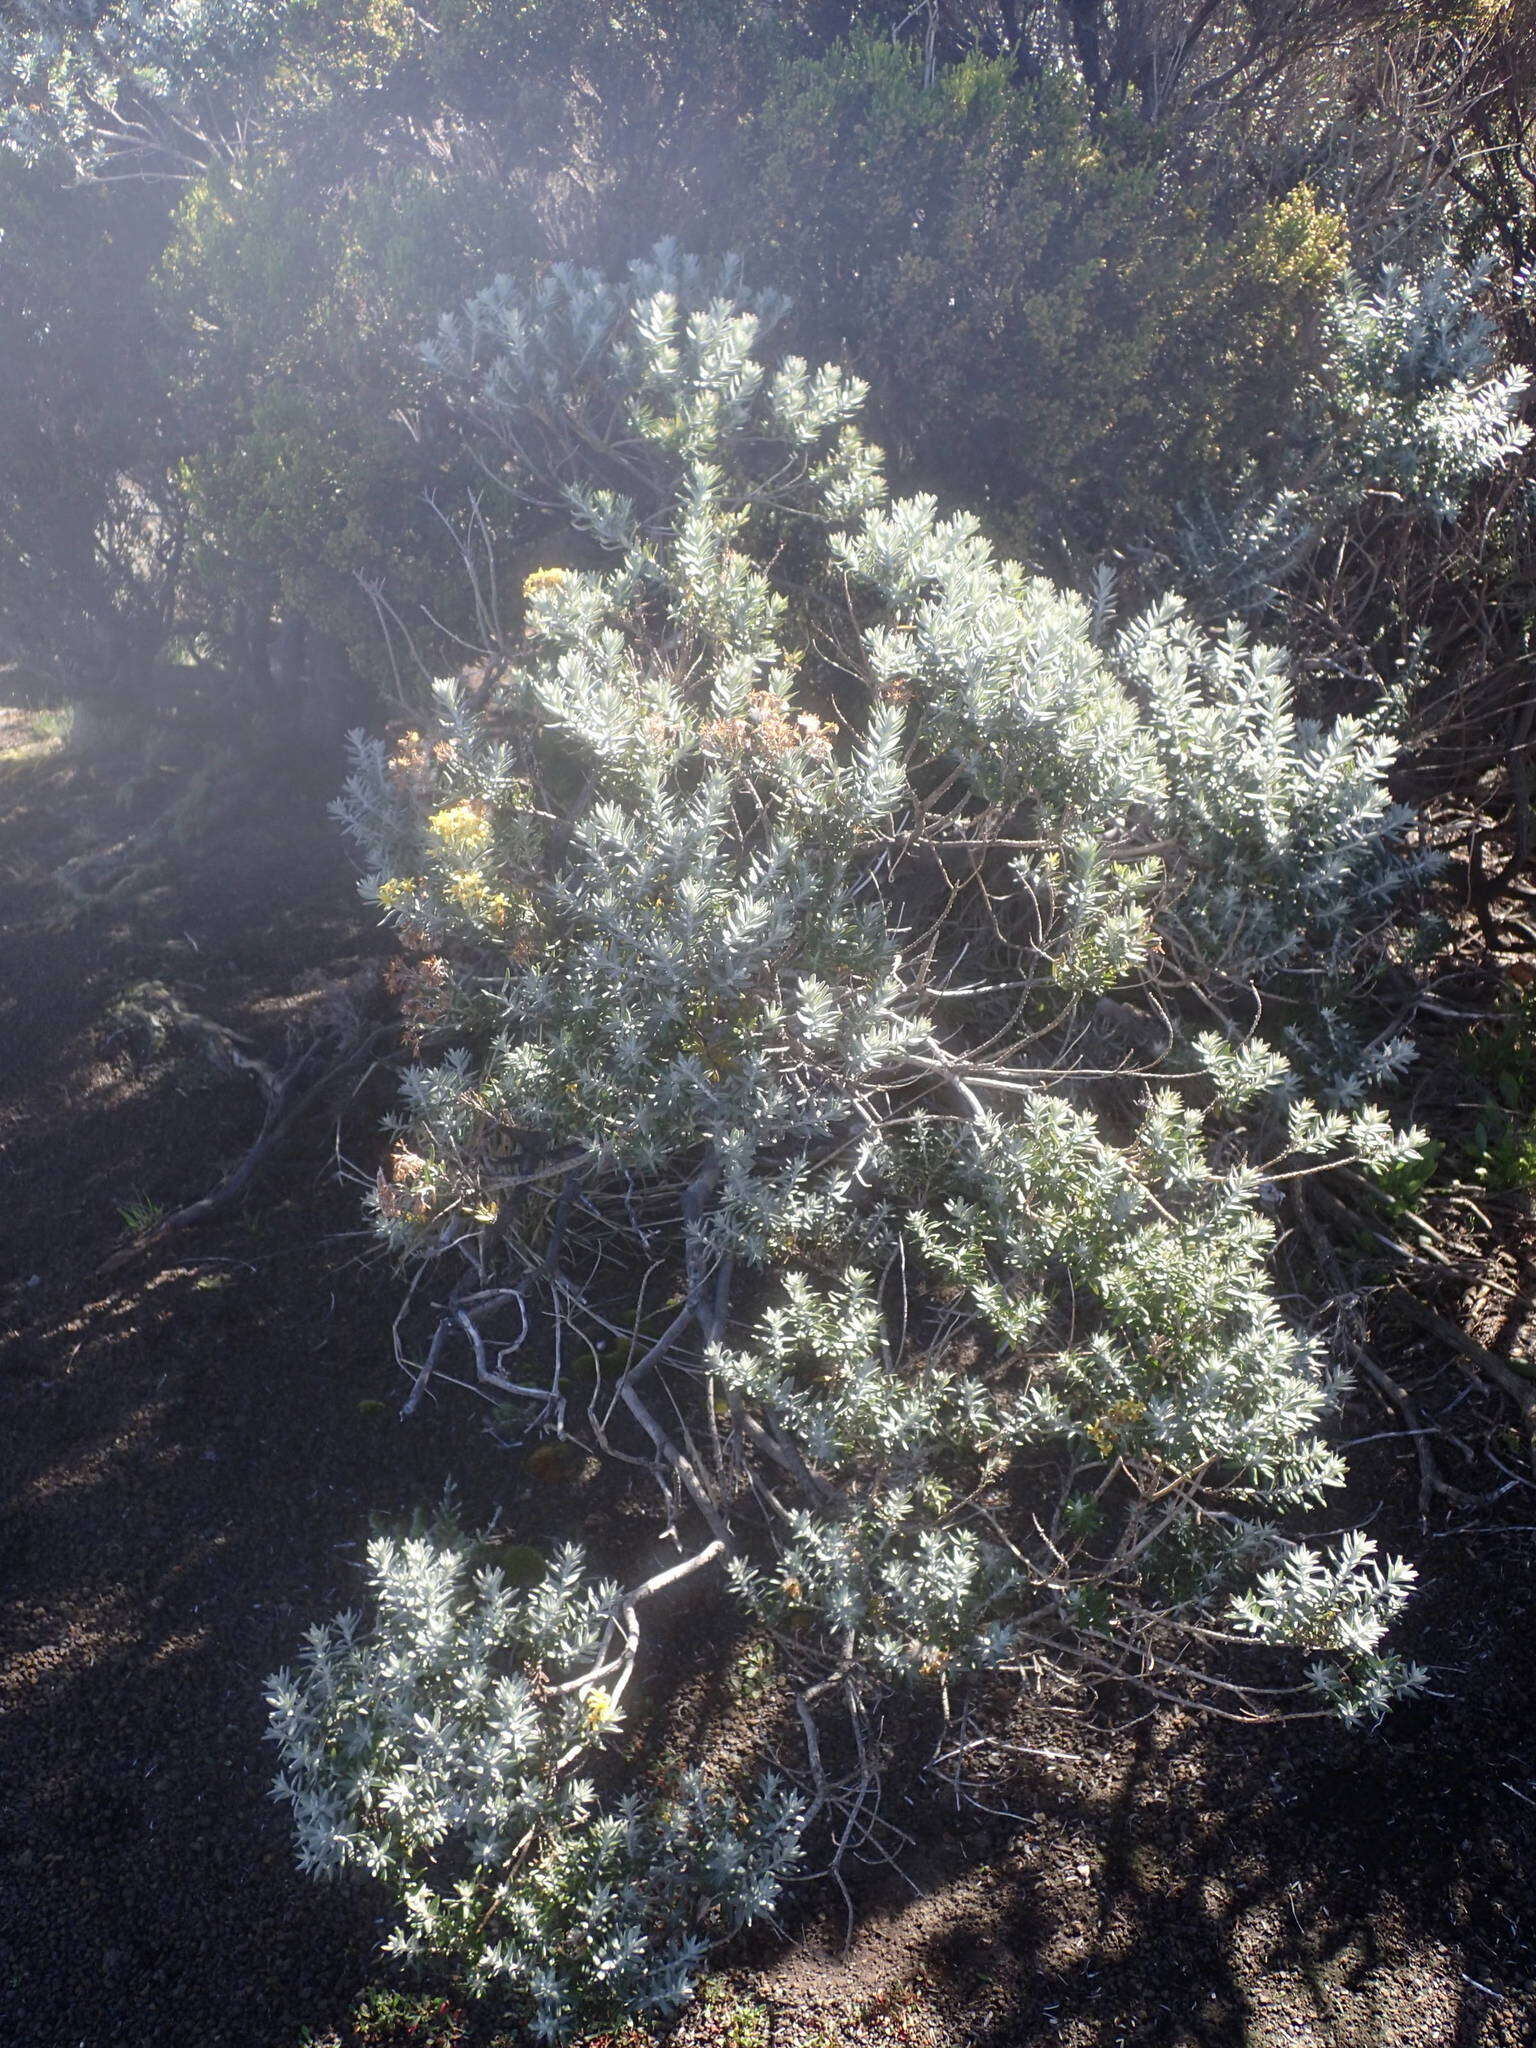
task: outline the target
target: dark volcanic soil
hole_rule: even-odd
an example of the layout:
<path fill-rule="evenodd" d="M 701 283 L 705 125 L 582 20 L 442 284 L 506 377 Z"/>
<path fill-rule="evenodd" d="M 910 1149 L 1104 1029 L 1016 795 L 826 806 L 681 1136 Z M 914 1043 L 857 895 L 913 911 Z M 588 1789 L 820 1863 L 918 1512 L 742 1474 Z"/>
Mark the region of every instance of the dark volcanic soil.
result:
<path fill-rule="evenodd" d="M 25 749 L 0 760 L 0 2012 L 16 2048 L 297 2048 L 304 2039 L 428 2040 L 356 2017 L 385 1906 L 374 1894 L 320 1889 L 294 1874 L 284 1816 L 269 1800 L 261 1680 L 294 1653 L 303 1626 L 357 1597 L 355 1563 L 370 1513 L 431 1504 L 451 1474 L 475 1515 L 499 1505 L 519 1528 L 572 1522 L 577 1500 L 531 1499 L 517 1467 L 452 1404 L 400 1426 L 388 1334 L 398 1286 L 362 1234 L 357 1186 L 337 1179 L 337 1151 L 368 1168 L 387 1091 L 379 1079 L 310 1124 L 237 1210 L 110 1270 L 135 1203 L 174 1209 L 211 1187 L 256 1133 L 256 1089 L 174 1043 L 149 1051 L 115 1032 L 108 1013 L 128 985 L 154 977 L 273 1056 L 302 1006 L 298 983 L 378 954 L 323 803 L 340 763 L 303 776 L 272 762 L 244 793 L 197 800 L 190 769 L 144 771 Z M 1416 1526 L 1413 1460 L 1398 1441 L 1360 1454 L 1380 1535 L 1416 1556 L 1424 1579 L 1404 1647 L 1437 1666 L 1437 1694 L 1370 1732 L 1199 1728 L 1170 1710 L 1125 1729 L 1023 1716 L 1018 1774 L 1002 1817 L 924 1815 L 912 1866 L 925 1897 L 884 1879 L 865 1895 L 849 1951 L 813 1919 L 796 1947 L 759 1938 L 680 2029 L 686 2043 L 1055 2043 L 1075 2048 L 1513 2048 L 1536 2037 L 1536 1598 L 1528 1508 L 1489 1534 Z M 96 893 L 84 904 L 54 877 L 72 860 Z M 1362 1402 L 1359 1435 L 1398 1426 Z M 183 803 L 179 838 L 157 825 L 173 796 Z M 121 856 L 83 871 L 78 858 L 121 843 Z"/>

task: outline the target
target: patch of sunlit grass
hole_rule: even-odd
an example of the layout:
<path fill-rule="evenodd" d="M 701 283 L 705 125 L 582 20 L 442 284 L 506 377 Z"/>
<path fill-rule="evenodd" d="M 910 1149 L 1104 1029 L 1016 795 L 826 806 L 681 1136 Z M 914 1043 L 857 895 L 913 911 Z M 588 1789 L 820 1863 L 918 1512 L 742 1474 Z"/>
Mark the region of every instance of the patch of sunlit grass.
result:
<path fill-rule="evenodd" d="M 67 743 L 74 724 L 74 712 L 71 706 L 40 708 L 0 706 L 0 761 L 26 759 L 59 750 Z"/>
<path fill-rule="evenodd" d="M 157 1227 L 168 1213 L 163 1205 L 141 1194 L 118 1206 L 118 1214 L 125 1229 L 133 1237 L 146 1235 Z"/>

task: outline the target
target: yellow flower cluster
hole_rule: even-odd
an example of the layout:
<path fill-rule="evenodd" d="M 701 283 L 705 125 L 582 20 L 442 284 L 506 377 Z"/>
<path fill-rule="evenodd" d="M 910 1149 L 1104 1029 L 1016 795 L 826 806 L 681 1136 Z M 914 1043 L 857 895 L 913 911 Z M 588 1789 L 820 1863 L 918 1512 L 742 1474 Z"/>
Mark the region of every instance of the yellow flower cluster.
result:
<path fill-rule="evenodd" d="M 1085 1424 L 1084 1431 L 1104 1456 L 1109 1456 L 1119 1447 L 1121 1438 L 1146 1417 L 1145 1404 L 1133 1399 L 1125 1399 L 1112 1404 L 1100 1417 Z"/>
<path fill-rule="evenodd" d="M 586 1733 L 595 1733 L 613 1719 L 616 1711 L 610 1695 L 603 1688 L 595 1688 L 586 1695 L 583 1713 L 583 1726 Z"/>
<path fill-rule="evenodd" d="M 419 885 L 413 878 L 390 878 L 379 885 L 377 894 L 380 905 L 389 912 L 408 907 L 413 901 Z"/>
<path fill-rule="evenodd" d="M 505 925 L 512 915 L 513 907 L 510 898 L 501 891 L 493 890 L 483 877 L 472 870 L 458 870 L 449 876 L 444 885 L 444 894 L 448 900 L 467 915 L 497 927 Z"/>
<path fill-rule="evenodd" d="M 432 813 L 428 820 L 429 831 L 451 851 L 463 855 L 481 851 L 491 842 L 491 827 L 482 807 L 472 802 L 460 802 Z"/>
<path fill-rule="evenodd" d="M 544 592 L 555 590 L 567 580 L 570 572 L 561 567 L 546 567 L 534 571 L 525 580 L 522 587 L 525 600 L 531 602 Z"/>

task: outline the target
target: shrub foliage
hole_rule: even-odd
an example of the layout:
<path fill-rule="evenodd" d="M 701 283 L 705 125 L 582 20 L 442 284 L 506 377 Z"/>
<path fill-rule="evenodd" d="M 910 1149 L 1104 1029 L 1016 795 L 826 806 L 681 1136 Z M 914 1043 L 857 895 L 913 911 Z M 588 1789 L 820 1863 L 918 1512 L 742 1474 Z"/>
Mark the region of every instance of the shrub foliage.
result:
<path fill-rule="evenodd" d="M 1009 59 L 972 52 L 929 77 L 919 49 L 863 34 L 783 66 L 747 144 L 738 225 L 795 301 L 798 346 L 853 362 L 870 383 L 875 417 L 888 445 L 928 483 L 1010 513 L 1033 544 L 1101 549 L 1145 532 L 1163 536 L 1178 501 L 1284 429 L 1302 368 L 1316 351 L 1324 308 L 1348 261 L 1344 223 L 1296 173 L 1279 192 L 1244 181 L 1229 160 L 1181 150 L 1177 131 L 1150 127 L 1127 108 L 1096 112 L 1090 88 L 1059 68 L 1022 81 Z"/>
<path fill-rule="evenodd" d="M 1392 910 L 1432 866 L 1386 792 L 1390 723 L 1298 719 L 1283 657 L 1161 604 L 1128 623 L 996 556 L 973 519 L 890 493 L 859 424 L 861 385 L 771 348 L 783 303 L 665 244 L 618 283 L 568 268 L 482 292 L 425 351 L 483 463 L 519 500 L 564 505 L 599 566 L 535 571 L 473 676 L 441 684 L 415 730 L 364 739 L 339 813 L 370 864 L 365 889 L 403 936 L 402 996 L 418 1045 L 376 1219 L 433 1310 L 407 1406 L 440 1374 L 471 1378 L 507 1426 L 650 1466 L 666 1499 L 676 1578 L 715 1569 L 777 1646 L 809 1738 L 799 1823 L 878 1841 L 871 1715 L 891 1687 L 919 1688 L 983 1731 L 999 1677 L 1119 1676 L 1225 1711 L 1376 1711 L 1420 1678 L 1384 1642 L 1412 1574 L 1361 1536 L 1302 1543 L 1280 1525 L 1323 1501 L 1343 1472 L 1323 1433 L 1341 1378 L 1278 1300 L 1271 1263 L 1286 1189 L 1347 1162 L 1384 1170 L 1415 1150 L 1370 1098 L 1412 1048 L 1351 1033 L 1347 1012 L 1386 955 Z M 381 1635 L 324 1637 L 307 1734 L 281 1722 L 301 1811 L 314 1754 L 343 1787 L 356 1770 L 333 1746 L 370 1687 Z M 398 1843 L 366 1772 L 346 1809 L 359 1856 L 394 1871 Z M 492 1684 L 477 1604 L 445 1594 L 446 1657 Z M 416 1899 L 410 1939 L 486 1968 L 460 1919 Z M 613 1590 L 569 1598 L 610 1637 L 635 1601 Z M 825 1766 L 821 1730 L 828 1713 L 853 1717 L 853 1766 Z"/>
<path fill-rule="evenodd" d="M 623 1725 L 620 1700 L 633 1662 L 625 1653 L 625 1605 L 616 1587 L 593 1581 L 577 1551 L 562 1550 L 537 1586 L 520 1588 L 447 1518 L 427 1534 L 372 1542 L 368 1559 L 376 1613 L 366 1633 L 355 1613 L 310 1631 L 302 1667 L 271 1681 L 272 1733 L 284 1755 L 274 1794 L 294 1807 L 301 1867 L 320 1876 L 356 1866 L 399 1891 L 404 1917 L 386 1947 L 401 1957 L 450 1953 L 463 1963 L 473 1987 L 521 1997 L 538 2040 L 678 2009 L 710 1944 L 772 1905 L 779 1876 L 798 1854 L 799 1801 L 770 1777 L 743 1810 L 690 1771 L 664 1796 L 623 1795 L 605 1804 L 583 1772 Z"/>

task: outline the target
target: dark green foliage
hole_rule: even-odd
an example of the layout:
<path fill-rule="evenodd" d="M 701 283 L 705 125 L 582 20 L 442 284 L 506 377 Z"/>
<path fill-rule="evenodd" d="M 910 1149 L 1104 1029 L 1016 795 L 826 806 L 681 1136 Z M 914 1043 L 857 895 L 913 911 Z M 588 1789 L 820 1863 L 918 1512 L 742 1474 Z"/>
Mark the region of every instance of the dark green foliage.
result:
<path fill-rule="evenodd" d="M 0 662 L 16 663 L 28 688 L 79 695 L 106 689 L 141 696 L 174 580 L 182 530 L 163 400 L 164 338 L 147 273 L 163 232 L 164 202 L 142 187 L 68 187 L 57 162 L 31 166 L 0 152 L 0 353 L 6 369 L 0 388 Z"/>
<path fill-rule="evenodd" d="M 339 644 L 355 669 L 380 684 L 408 689 L 453 666 L 476 623 L 459 551 L 471 500 L 489 482 L 444 434 L 441 413 L 425 407 L 412 344 L 470 281 L 572 248 L 587 255 L 622 213 L 686 211 L 708 155 L 685 140 L 707 122 L 735 119 L 743 69 L 768 23 L 704 0 L 687 9 L 495 6 L 452 0 L 420 12 L 388 4 L 308 30 L 310 63 L 278 64 L 271 80 L 276 109 L 234 165 L 216 161 L 187 191 L 161 273 L 161 292 L 186 341 L 180 402 L 202 425 L 186 473 L 200 535 L 195 567 L 202 584 L 239 598 L 245 617 L 298 616 Z M 534 529 L 498 499 L 497 568 L 516 586 L 507 560 Z"/>
<path fill-rule="evenodd" d="M 562 258 L 608 267 L 665 231 L 698 250 L 743 249 L 755 275 L 793 295 L 796 345 L 870 379 L 876 429 L 907 478 L 979 508 L 1000 539 L 1078 577 L 1083 556 L 1178 550 L 1189 516 L 1238 506 L 1326 370 L 1323 311 L 1350 257 L 1429 259 L 1447 229 L 1465 260 L 1495 242 L 1508 271 L 1531 255 L 1531 198 L 1521 175 L 1534 53 L 1530 21 L 1511 0 L 1224 0 L 1194 9 L 1166 0 L 939 0 L 915 10 L 871 0 L 385 1 L 94 10 L 83 41 L 77 10 L 34 2 L 0 42 L 35 58 L 50 22 L 69 30 L 64 70 L 16 69 L 6 122 L 34 159 L 4 166 L 0 320 L 21 373 L 1 406 L 0 575 L 10 650 L 108 692 L 194 654 L 201 685 L 289 711 L 326 664 L 409 690 L 488 637 L 463 575 L 460 544 L 476 490 L 496 529 L 478 534 L 508 592 L 538 552 L 533 523 L 477 470 L 424 397 L 412 346 L 441 307 L 499 271 Z M 1393 599 L 1392 620 L 1349 621 L 1354 636 L 1389 653 L 1425 606 Z M 72 160 L 151 181 L 65 190 Z M 1500 502 L 1498 562 L 1518 557 L 1523 527 L 1514 501 Z M 1500 317 L 1530 355 L 1528 319 L 1500 277 Z M 1334 591 L 1302 614 L 1340 616 Z"/>
<path fill-rule="evenodd" d="M 1007 61 L 972 56 L 925 81 L 920 52 L 863 36 L 784 69 L 750 145 L 753 175 L 738 235 L 754 222 L 761 267 L 797 300 L 797 342 L 813 355 L 836 355 L 871 380 L 879 428 L 918 474 L 955 492 L 978 489 L 1027 535 L 1095 551 L 1115 538 L 1165 532 L 1180 500 L 1228 470 L 1283 423 L 1325 299 L 1343 267 L 1343 227 L 1302 187 L 1278 199 L 1245 190 L 1227 172 L 1189 172 L 1166 138 L 1130 115 L 1095 116 L 1088 93 L 1064 75 L 1021 84 Z"/>
<path fill-rule="evenodd" d="M 1493 1029 L 1484 1027 L 1468 1048 L 1468 1065 L 1486 1090 L 1486 1100 L 1477 1106 L 1465 1147 L 1468 1175 L 1492 1193 L 1530 1193 L 1536 1189 L 1536 1002 L 1528 993 L 1522 1001 L 1509 1003 Z"/>
<path fill-rule="evenodd" d="M 275 150 L 233 175 L 213 171 L 185 196 L 162 272 L 164 291 L 187 339 L 180 398 L 209 424 L 185 471 L 198 525 L 197 573 L 255 611 L 276 607 L 335 637 L 359 672 L 386 681 L 391 660 L 369 586 L 407 617 L 422 661 L 443 666 L 451 644 L 425 621 L 429 610 L 451 631 L 467 625 L 462 567 L 453 534 L 430 500 L 457 514 L 473 486 L 484 483 L 420 414 L 415 361 L 405 340 L 429 326 L 433 307 L 467 271 L 529 261 L 535 241 L 526 216 L 490 178 L 438 176 L 426 150 L 401 146 L 395 154 L 356 150 L 352 160 Z"/>

